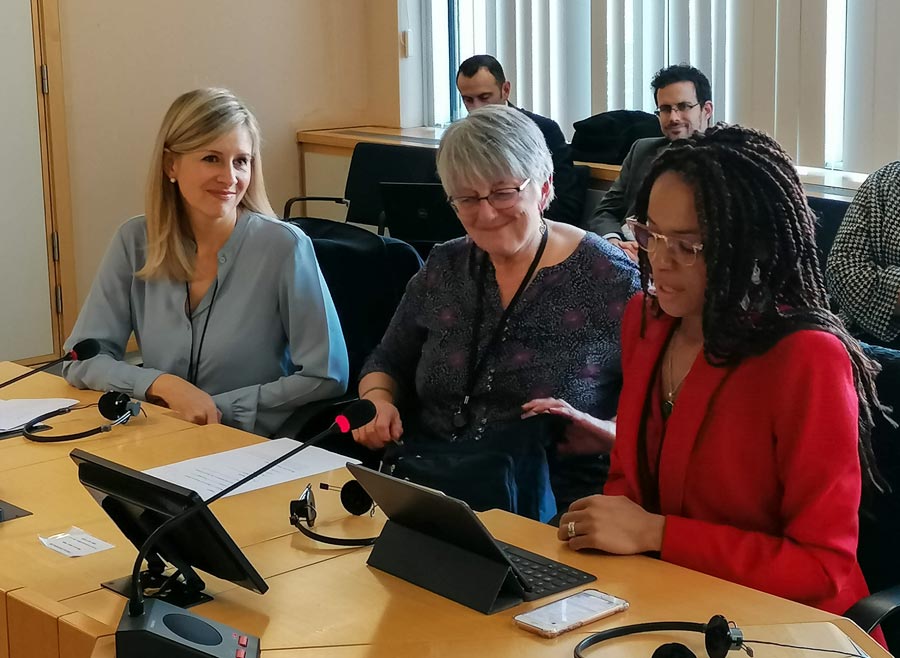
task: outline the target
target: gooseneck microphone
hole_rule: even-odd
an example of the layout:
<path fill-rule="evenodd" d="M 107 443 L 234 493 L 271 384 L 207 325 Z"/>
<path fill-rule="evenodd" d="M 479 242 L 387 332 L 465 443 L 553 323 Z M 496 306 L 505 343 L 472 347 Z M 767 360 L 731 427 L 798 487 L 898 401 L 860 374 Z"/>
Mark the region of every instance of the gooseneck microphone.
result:
<path fill-rule="evenodd" d="M 183 523 L 197 512 L 297 454 L 303 450 L 334 434 L 347 433 L 365 425 L 375 418 L 376 409 L 370 400 L 357 400 L 347 407 L 328 428 L 250 474 L 215 494 L 210 498 L 184 510 L 180 513 L 164 522 L 150 534 L 140 549 L 133 568 L 131 590 L 128 612 L 132 616 L 140 616 L 143 611 L 143 593 L 140 587 L 140 567 L 161 536 L 169 532 Z"/>
<path fill-rule="evenodd" d="M 0 383 L 0 388 L 10 385 L 62 362 L 75 361 L 82 361 L 92 358 L 98 354 L 100 350 L 100 344 L 97 340 L 89 338 L 81 341 L 62 357 L 36 367 L 25 373 L 7 381 Z"/>
<path fill-rule="evenodd" d="M 0 388 L 3 388 L 44 370 L 64 361 L 84 360 L 94 357 L 99 353 L 100 345 L 96 339 L 85 339 L 77 344 L 65 356 L 34 368 L 22 374 L 4 382 L 0 383 Z M 30 513 L 0 499 L 0 522 L 26 515 Z"/>
<path fill-rule="evenodd" d="M 151 636 L 154 628 L 164 625 L 176 635 L 175 641 L 180 641 L 179 646 L 172 646 L 171 636 L 165 650 L 169 657 L 184 656 L 218 655 L 213 653 L 198 653 L 195 638 L 196 633 L 208 632 L 213 627 L 200 617 L 158 599 L 154 599 L 145 606 L 143 593 L 140 583 L 140 570 L 144 561 L 157 544 L 162 536 L 181 525 L 201 510 L 307 448 L 334 434 L 345 434 L 366 424 L 375 418 L 376 411 L 374 406 L 369 400 L 358 400 L 347 407 L 326 430 L 305 441 L 283 455 L 217 493 L 207 500 L 199 502 L 164 522 L 151 533 L 141 547 L 134 564 L 128 605 L 120 622 L 117 632 L 117 656 L 119 645 L 120 633 L 142 631 Z M 166 623 L 166 619 L 176 615 L 181 621 L 186 632 L 181 634 Z M 129 658 L 128 654 L 123 652 L 120 658 Z M 203 648 L 213 651 L 213 646 Z M 246 651 L 246 657 L 250 658 L 251 654 Z"/>

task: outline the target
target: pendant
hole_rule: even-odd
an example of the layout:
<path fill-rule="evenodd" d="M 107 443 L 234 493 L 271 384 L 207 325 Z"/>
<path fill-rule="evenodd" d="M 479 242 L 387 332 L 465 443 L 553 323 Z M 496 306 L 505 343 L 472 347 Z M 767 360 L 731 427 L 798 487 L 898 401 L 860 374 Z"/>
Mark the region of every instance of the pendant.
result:
<path fill-rule="evenodd" d="M 668 399 L 663 401 L 662 406 L 662 414 L 665 421 L 670 417 L 673 412 L 674 408 L 674 402 Z"/>
<path fill-rule="evenodd" d="M 464 412 L 462 408 L 459 408 L 453 415 L 452 419 L 452 423 L 453 427 L 459 430 L 465 428 L 468 424 L 468 414 Z"/>

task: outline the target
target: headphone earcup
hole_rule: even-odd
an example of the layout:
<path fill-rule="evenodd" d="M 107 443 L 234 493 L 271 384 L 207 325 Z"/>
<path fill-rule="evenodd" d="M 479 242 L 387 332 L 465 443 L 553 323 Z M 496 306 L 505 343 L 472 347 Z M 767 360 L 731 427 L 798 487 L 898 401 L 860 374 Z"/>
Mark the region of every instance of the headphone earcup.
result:
<path fill-rule="evenodd" d="M 98 401 L 98 408 L 101 414 L 109 420 L 116 421 L 126 417 L 125 422 L 132 417 L 137 416 L 140 412 L 141 405 L 140 401 L 132 400 L 127 394 L 114 391 L 110 391 L 102 395 Z"/>
<path fill-rule="evenodd" d="M 129 405 L 131 399 L 124 393 L 114 391 L 110 391 L 102 395 L 98 401 L 98 408 L 101 414 L 106 418 L 114 421 L 124 416 L 130 412 Z"/>
<path fill-rule="evenodd" d="M 743 637 L 738 629 L 734 629 L 738 634 L 733 633 L 728 621 L 723 615 L 715 615 L 708 622 L 704 633 L 706 650 L 709 658 L 725 658 L 730 650 L 740 648 L 743 643 Z"/>
<path fill-rule="evenodd" d="M 369 512 L 372 508 L 374 503 L 371 497 L 357 480 L 350 480 L 343 485 L 340 492 L 340 499 L 344 508 L 350 513 L 357 516 L 363 515 Z"/>
<path fill-rule="evenodd" d="M 659 646 L 652 655 L 651 658 L 696 658 L 696 654 L 684 644 L 678 643 L 668 643 Z"/>

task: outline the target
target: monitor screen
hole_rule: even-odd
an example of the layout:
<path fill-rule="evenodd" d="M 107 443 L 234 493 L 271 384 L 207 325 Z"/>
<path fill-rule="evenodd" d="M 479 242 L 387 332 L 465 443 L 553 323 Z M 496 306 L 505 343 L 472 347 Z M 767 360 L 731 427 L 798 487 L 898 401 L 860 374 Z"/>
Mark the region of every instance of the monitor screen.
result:
<path fill-rule="evenodd" d="M 70 455 L 78 468 L 78 479 L 134 546 L 139 549 L 155 529 L 169 519 L 203 502 L 196 492 L 85 452 L 76 448 Z M 247 559 L 210 510 L 204 507 L 160 538 L 147 560 L 155 554 L 180 570 L 198 569 L 216 577 L 227 580 L 258 593 L 263 593 L 269 588 L 262 577 Z"/>
<path fill-rule="evenodd" d="M 385 224 L 392 237 L 409 242 L 416 241 L 430 241 L 439 243 L 465 235 L 465 230 L 450 205 L 443 187 L 438 183 L 419 183 L 384 182 L 380 184 L 385 217 Z"/>

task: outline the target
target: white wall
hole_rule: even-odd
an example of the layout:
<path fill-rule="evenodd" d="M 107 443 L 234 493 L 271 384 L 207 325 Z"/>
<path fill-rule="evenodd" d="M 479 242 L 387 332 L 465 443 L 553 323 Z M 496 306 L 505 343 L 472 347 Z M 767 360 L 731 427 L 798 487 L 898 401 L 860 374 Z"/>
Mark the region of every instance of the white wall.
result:
<path fill-rule="evenodd" d="M 299 189 L 295 130 L 376 123 L 399 126 L 399 88 L 396 53 L 396 0 L 255 0 L 251 3 L 234 0 L 155 0 L 151 2 L 114 0 L 60 0 L 60 5 L 78 300 L 83 301 L 114 229 L 128 217 L 142 212 L 144 182 L 153 141 L 166 108 L 179 93 L 201 86 L 227 86 L 247 100 L 262 125 L 264 169 L 270 198 L 276 211 Z"/>

